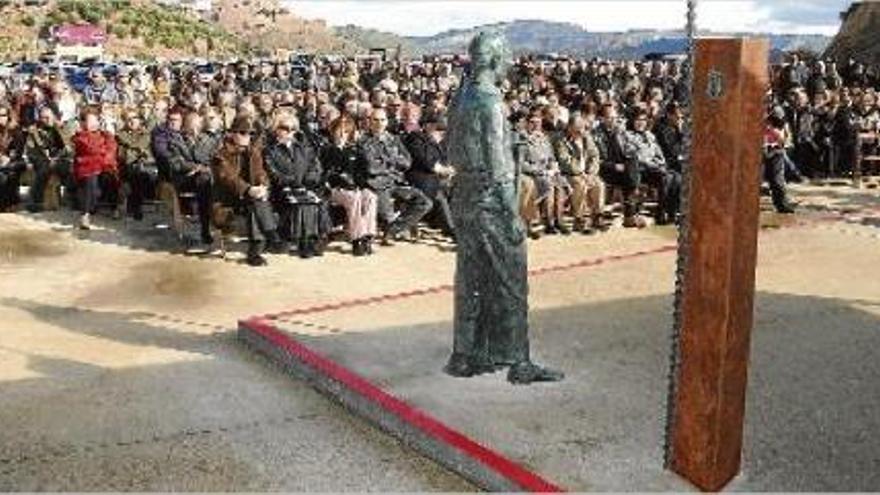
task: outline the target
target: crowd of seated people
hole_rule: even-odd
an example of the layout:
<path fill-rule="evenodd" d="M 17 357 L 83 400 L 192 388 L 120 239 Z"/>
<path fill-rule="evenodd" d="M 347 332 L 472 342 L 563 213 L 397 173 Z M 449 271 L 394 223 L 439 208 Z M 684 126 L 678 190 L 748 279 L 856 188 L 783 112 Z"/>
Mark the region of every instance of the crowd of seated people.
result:
<path fill-rule="evenodd" d="M 334 229 L 342 229 L 355 256 L 370 256 L 376 243 L 388 244 L 417 233 L 420 225 L 430 225 L 454 243 L 456 225 L 448 203 L 455 192 L 455 164 L 448 161 L 445 135 L 448 109 L 468 65 L 462 57 L 413 61 L 312 58 L 308 64 L 266 61 L 219 63 L 220 69 L 209 81 L 187 64 L 121 67 L 109 75 L 95 68 L 82 91 L 73 90 L 61 74 L 42 67 L 26 80 L 0 79 L 0 209 L 40 211 L 69 205 L 80 212 L 78 227 L 89 230 L 99 204 L 115 205 L 114 213 L 142 220 L 145 201 L 155 200 L 163 188 L 178 198 L 192 197 L 203 244 L 212 245 L 221 211 L 244 218 L 248 241 L 247 262 L 255 266 L 265 264 L 264 250 L 309 258 L 322 255 Z M 517 60 L 501 87 L 513 136 L 511 153 L 519 172 L 520 214 L 533 240 L 545 235 L 598 234 L 610 228 L 609 209 L 619 200 L 625 228 L 645 228 L 647 210 L 659 226 L 678 220 L 687 93 L 680 61 L 540 60 L 525 56 Z M 785 181 L 850 174 L 859 156 L 877 155 L 877 140 L 859 138 L 876 134 L 880 125 L 876 71 L 850 60 L 842 69 L 820 60 L 808 65 L 796 57 L 774 69 L 772 99 L 767 118 L 765 171 L 777 210 L 794 211 L 785 189 Z M 29 185 L 27 198 L 18 194 L 24 177 Z"/>

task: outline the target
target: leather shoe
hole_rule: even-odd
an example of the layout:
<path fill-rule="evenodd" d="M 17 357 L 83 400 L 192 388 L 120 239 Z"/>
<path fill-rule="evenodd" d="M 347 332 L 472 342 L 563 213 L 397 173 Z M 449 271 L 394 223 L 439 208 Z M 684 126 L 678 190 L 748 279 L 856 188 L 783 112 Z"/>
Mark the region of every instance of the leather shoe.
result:
<path fill-rule="evenodd" d="M 247 264 L 253 267 L 257 267 L 266 266 L 268 263 L 264 257 L 259 254 L 252 253 L 247 255 L 246 262 Z"/>

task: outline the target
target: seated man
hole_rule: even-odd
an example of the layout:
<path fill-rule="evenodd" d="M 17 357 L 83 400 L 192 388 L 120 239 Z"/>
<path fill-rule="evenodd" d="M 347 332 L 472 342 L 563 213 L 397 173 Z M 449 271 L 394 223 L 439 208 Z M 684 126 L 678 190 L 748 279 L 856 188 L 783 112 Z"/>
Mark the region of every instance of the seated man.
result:
<path fill-rule="evenodd" d="M 447 163 L 445 136 L 446 128 L 446 121 L 444 117 L 433 117 L 426 121 L 424 131 L 414 130 L 405 135 L 404 142 L 412 158 L 412 166 L 408 172 L 407 177 L 410 182 L 432 200 L 440 228 L 446 236 L 454 237 L 454 230 L 451 210 L 449 204 L 448 194 L 450 186 L 450 179 L 455 170 Z"/>
<path fill-rule="evenodd" d="M 325 201 L 322 197 L 322 168 L 315 152 L 305 137 L 299 134 L 299 121 L 293 113 L 284 112 L 277 117 L 274 125 L 273 138 L 264 150 L 265 167 L 270 179 L 270 199 L 280 218 L 279 235 L 284 242 L 296 242 L 299 256 L 303 258 L 323 255 L 323 240 L 329 232 L 329 220 Z"/>
<path fill-rule="evenodd" d="M 250 266 L 263 266 L 267 264 L 262 252 L 264 239 L 272 252 L 284 252 L 288 249 L 281 241 L 276 231 L 276 224 L 273 211 L 269 202 L 269 179 L 263 165 L 261 146 L 257 142 L 252 145 L 252 138 L 256 131 L 250 120 L 245 117 L 236 117 L 223 143 L 211 164 L 211 171 L 214 177 L 217 196 L 224 205 L 245 210 L 247 214 L 247 232 L 249 244 L 246 261 Z"/>
<path fill-rule="evenodd" d="M 24 135 L 14 123 L 10 108 L 0 105 L 0 212 L 17 209 L 20 201 L 19 193 L 20 177 L 25 168 L 25 163 L 22 157 L 22 149 L 24 145 Z"/>
<path fill-rule="evenodd" d="M 574 230 L 587 234 L 593 234 L 596 230 L 603 231 L 608 229 L 602 218 L 605 198 L 605 186 L 599 176 L 600 162 L 599 152 L 591 135 L 588 131 L 588 121 L 582 114 L 576 112 L 571 114 L 565 132 L 556 140 L 555 147 L 556 156 L 561 172 L 571 187 L 571 212 L 574 218 Z M 587 226 L 586 217 L 589 212 L 591 223 Z"/>
<path fill-rule="evenodd" d="M 182 132 L 173 137 L 169 144 L 169 152 L 171 172 L 175 186 L 178 192 L 195 192 L 197 200 L 202 242 L 206 244 L 212 244 L 213 240 L 210 229 L 213 200 L 213 185 L 214 179 L 211 173 L 210 165 L 220 146 L 220 134 L 212 134 L 205 131 L 201 115 L 196 112 L 189 112 L 184 119 Z"/>
<path fill-rule="evenodd" d="M 145 127 L 139 112 L 131 110 L 124 117 L 124 126 L 117 135 L 118 163 L 122 180 L 129 186 L 129 192 L 127 202 L 127 213 L 132 215 L 138 221 L 143 219 L 143 211 L 142 206 L 145 199 L 153 195 L 158 183 L 158 169 L 150 151 L 150 134 Z"/>
<path fill-rule="evenodd" d="M 388 120 L 384 109 L 373 109 L 370 115 L 369 133 L 362 138 L 359 145 L 367 166 L 367 184 L 378 196 L 378 212 L 379 222 L 385 227 L 384 238 L 386 242 L 399 236 L 417 226 L 418 222 L 432 209 L 432 202 L 423 192 L 407 183 L 403 175 L 411 167 L 411 157 L 399 138 L 387 132 Z M 394 201 L 399 202 L 400 214 L 395 212 Z"/>
<path fill-rule="evenodd" d="M 626 152 L 628 137 L 626 129 L 618 117 L 617 109 L 613 104 L 607 103 L 602 107 L 600 124 L 594 132 L 595 141 L 600 153 L 601 161 L 600 173 L 602 178 L 608 186 L 620 188 L 623 194 L 624 228 L 644 228 L 647 224 L 639 213 L 640 208 L 638 198 L 641 176 L 638 163 L 630 159 Z"/>
<path fill-rule="evenodd" d="M 57 123 L 55 113 L 48 107 L 43 107 L 39 112 L 38 123 L 30 129 L 26 137 L 24 152 L 28 165 L 33 171 L 34 177 L 30 190 L 30 201 L 28 207 L 29 211 L 41 211 L 48 205 L 44 204 L 45 194 L 49 188 L 55 189 L 51 179 L 55 178 L 60 184 L 72 185 L 70 179 L 72 168 L 72 154 L 65 140 Z M 57 208 L 57 204 L 50 204 L 49 208 Z M 49 192 L 54 195 L 58 192 L 54 190 Z"/>
<path fill-rule="evenodd" d="M 681 180 L 680 174 L 668 168 L 663 152 L 659 145 L 655 136 L 648 128 L 648 115 L 646 111 L 640 110 L 633 115 L 632 130 L 628 135 L 626 153 L 630 160 L 634 162 L 638 168 L 638 172 L 643 180 L 657 191 L 658 197 L 658 204 L 655 217 L 656 225 L 666 225 L 675 220 L 679 211 Z"/>

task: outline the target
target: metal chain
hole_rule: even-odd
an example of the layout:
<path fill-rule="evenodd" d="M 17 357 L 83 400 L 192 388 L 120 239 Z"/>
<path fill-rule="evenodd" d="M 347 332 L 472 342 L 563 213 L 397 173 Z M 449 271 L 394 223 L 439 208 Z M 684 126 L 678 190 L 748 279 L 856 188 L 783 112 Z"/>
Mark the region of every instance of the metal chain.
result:
<path fill-rule="evenodd" d="M 687 56 L 681 77 L 685 78 L 687 94 L 684 104 L 685 121 L 683 127 L 683 142 L 681 202 L 678 242 L 678 257 L 677 262 L 669 370 L 664 455 L 664 467 L 670 469 L 673 456 L 673 441 L 672 437 L 675 419 L 675 405 L 680 365 L 680 337 L 682 325 L 682 302 L 687 264 L 689 257 L 688 246 L 691 180 L 693 87 L 695 59 L 697 0 L 687 0 L 687 21 L 686 26 L 687 48 Z"/>

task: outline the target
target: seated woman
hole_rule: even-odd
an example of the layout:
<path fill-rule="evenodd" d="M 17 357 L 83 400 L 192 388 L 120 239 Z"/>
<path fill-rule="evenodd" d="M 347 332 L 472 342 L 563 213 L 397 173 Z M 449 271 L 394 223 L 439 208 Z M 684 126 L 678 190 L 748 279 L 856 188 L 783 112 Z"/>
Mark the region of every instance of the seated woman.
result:
<path fill-rule="evenodd" d="M 80 129 L 73 137 L 74 156 L 73 173 L 77 186 L 78 200 L 81 216 L 79 224 L 80 228 L 86 230 L 90 229 L 90 215 L 94 214 L 100 194 L 99 177 L 103 174 L 114 176 L 118 174 L 116 163 L 117 145 L 114 137 L 109 133 L 100 129 L 100 121 L 98 112 L 92 108 L 88 108 L 81 114 Z"/>
<path fill-rule="evenodd" d="M 324 242 L 329 229 L 329 222 L 325 203 L 322 197 L 322 174 L 321 165 L 314 150 L 309 143 L 299 132 L 299 121 L 293 113 L 283 112 L 277 115 L 274 122 L 272 136 L 264 151 L 264 161 L 270 181 L 270 198 L 274 208 L 279 214 L 280 219 L 278 232 L 283 241 L 297 244 L 298 255 L 304 259 L 322 255 Z"/>
<path fill-rule="evenodd" d="M 372 242 L 377 233 L 377 195 L 366 186 L 366 165 L 354 142 L 356 127 L 355 123 L 351 118 L 343 116 L 334 120 L 329 129 L 331 140 L 321 151 L 320 158 L 325 171 L 326 182 L 331 188 L 331 203 L 341 206 L 345 209 L 347 218 L 346 233 L 352 244 L 353 256 L 364 256 L 372 254 Z"/>

